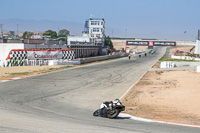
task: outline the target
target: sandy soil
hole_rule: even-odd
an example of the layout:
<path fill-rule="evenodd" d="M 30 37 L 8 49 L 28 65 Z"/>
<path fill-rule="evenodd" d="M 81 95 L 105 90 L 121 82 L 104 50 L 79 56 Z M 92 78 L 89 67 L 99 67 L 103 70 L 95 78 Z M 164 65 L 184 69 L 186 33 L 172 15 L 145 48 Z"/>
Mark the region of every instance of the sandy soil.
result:
<path fill-rule="evenodd" d="M 161 62 L 158 62 L 154 64 L 152 68 L 160 68 L 160 66 Z"/>
<path fill-rule="evenodd" d="M 130 92 L 121 102 L 127 107 L 125 112 L 135 116 L 145 118 L 164 121 L 179 123 L 186 124 L 200 125 L 200 105 L 199 107 L 200 99 L 200 77 L 199 79 L 200 74 L 193 71 L 155 71 L 151 72 L 148 72 L 136 85 Z"/>
<path fill-rule="evenodd" d="M 59 69 L 63 67 L 64 66 L 16 66 L 14 67 L 0 67 L 0 80 L 8 79 L 10 78 L 17 77 L 21 77 L 21 76 L 25 77 L 29 76 L 36 75 L 43 73 L 50 72 L 50 71 L 55 71 L 54 67 L 55 68 L 58 68 Z M 25 73 L 27 74 L 22 74 Z M 52 69 L 53 67 L 53 70 Z"/>

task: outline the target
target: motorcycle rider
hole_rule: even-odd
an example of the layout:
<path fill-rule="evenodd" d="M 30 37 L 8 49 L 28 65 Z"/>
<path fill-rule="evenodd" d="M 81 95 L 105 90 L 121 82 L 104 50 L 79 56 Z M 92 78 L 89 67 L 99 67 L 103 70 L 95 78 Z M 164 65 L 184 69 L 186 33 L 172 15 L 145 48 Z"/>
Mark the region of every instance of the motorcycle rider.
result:
<path fill-rule="evenodd" d="M 103 102 L 100 106 L 100 115 L 103 117 L 107 117 L 107 110 L 111 110 L 114 106 L 119 105 L 121 105 L 121 103 L 119 99 L 115 99 L 114 101 L 107 101 Z"/>

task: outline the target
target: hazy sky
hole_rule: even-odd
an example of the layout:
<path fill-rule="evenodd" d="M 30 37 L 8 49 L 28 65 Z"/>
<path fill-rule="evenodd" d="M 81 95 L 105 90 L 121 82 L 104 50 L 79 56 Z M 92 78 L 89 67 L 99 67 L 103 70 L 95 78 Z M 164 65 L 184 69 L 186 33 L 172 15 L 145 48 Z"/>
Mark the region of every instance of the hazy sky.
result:
<path fill-rule="evenodd" d="M 85 20 L 90 17 L 90 13 L 91 14 L 99 18 L 104 17 L 106 22 L 106 34 L 112 36 L 148 38 L 152 38 L 172 40 L 184 40 L 184 31 L 186 31 L 186 40 L 195 40 L 197 34 L 197 30 L 200 29 L 200 0 L 0 0 L 0 7 L 1 19 L 8 19 L 13 18 L 31 20 L 54 20 L 75 22 L 84 23 Z"/>

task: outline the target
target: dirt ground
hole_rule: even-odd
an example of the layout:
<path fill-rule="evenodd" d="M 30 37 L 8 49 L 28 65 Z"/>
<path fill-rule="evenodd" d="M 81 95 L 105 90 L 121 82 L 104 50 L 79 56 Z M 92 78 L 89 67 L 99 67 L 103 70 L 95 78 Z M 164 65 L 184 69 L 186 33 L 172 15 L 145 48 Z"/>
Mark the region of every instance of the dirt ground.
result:
<path fill-rule="evenodd" d="M 131 114 L 131 115 L 144 118 L 158 120 L 185 124 L 200 125 L 200 105 L 199 107 L 200 99 L 200 73 L 196 73 L 195 71 L 151 71 L 146 74 L 136 85 L 127 95 L 127 96 L 123 98 L 122 102 L 126 107 L 125 113 Z"/>
<path fill-rule="evenodd" d="M 10 78 L 19 77 L 26 77 L 40 74 L 53 71 L 62 69 L 64 67 L 62 66 L 17 66 L 13 67 L 0 67 L 0 80 L 5 80 Z"/>
<path fill-rule="evenodd" d="M 127 113 L 137 117 L 164 121 L 185 124 L 200 125 L 200 105 L 199 107 L 200 99 L 200 73 L 196 73 L 195 71 L 151 71 L 144 75 L 144 76 L 132 89 L 122 100 L 122 102 L 126 107 L 125 113 Z M 190 50 L 193 46 L 187 47 L 178 47 L 177 50 L 182 51 L 176 55 L 185 55 L 182 52 L 189 52 L 193 54 L 194 50 L 190 52 Z M 160 68 L 160 62 L 157 62 L 152 68 Z M 170 50 L 171 55 L 175 50 L 175 48 Z"/>
<path fill-rule="evenodd" d="M 152 68 L 160 68 L 160 66 L 161 62 L 157 62 L 157 64 L 156 62 Z"/>

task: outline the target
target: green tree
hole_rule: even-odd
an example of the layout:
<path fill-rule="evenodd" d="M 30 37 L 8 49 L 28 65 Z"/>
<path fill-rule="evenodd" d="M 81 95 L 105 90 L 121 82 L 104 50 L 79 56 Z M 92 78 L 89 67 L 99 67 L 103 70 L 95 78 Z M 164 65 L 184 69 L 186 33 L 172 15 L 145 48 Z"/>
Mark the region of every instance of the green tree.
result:
<path fill-rule="evenodd" d="M 25 31 L 23 34 L 22 38 L 27 39 L 27 38 L 31 38 L 32 34 L 33 35 L 35 34 L 32 32 Z"/>
<path fill-rule="evenodd" d="M 9 31 L 10 35 L 14 36 L 15 35 L 15 31 Z"/>
<path fill-rule="evenodd" d="M 69 35 L 70 31 L 67 30 L 67 29 L 63 29 L 59 31 L 58 36 L 61 37 L 67 37 L 65 36 Z"/>
<path fill-rule="evenodd" d="M 105 36 L 105 46 L 110 49 L 113 49 L 113 44 L 110 37 L 109 36 Z"/>
<path fill-rule="evenodd" d="M 46 33 L 42 34 L 45 36 L 51 36 L 51 38 L 57 38 L 57 34 L 56 31 L 48 30 L 44 32 Z"/>

